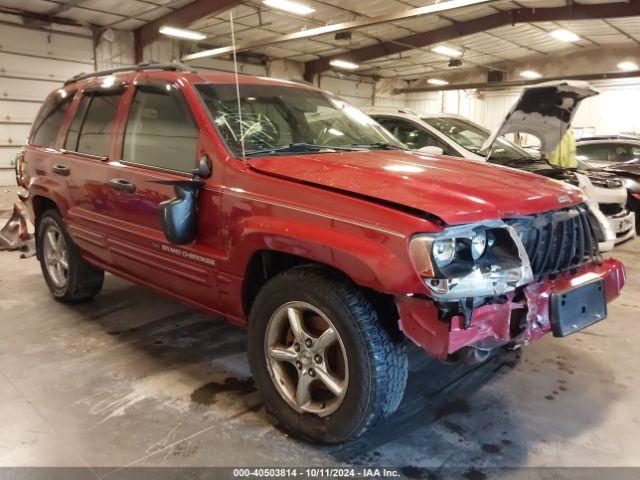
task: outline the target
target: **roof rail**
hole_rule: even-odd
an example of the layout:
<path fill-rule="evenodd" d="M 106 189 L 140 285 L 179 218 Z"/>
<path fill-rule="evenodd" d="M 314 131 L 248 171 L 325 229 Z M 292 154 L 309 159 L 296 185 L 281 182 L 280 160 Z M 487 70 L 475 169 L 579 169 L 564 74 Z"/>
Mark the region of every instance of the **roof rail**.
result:
<path fill-rule="evenodd" d="M 163 63 L 145 62 L 130 66 L 119 67 L 100 71 L 78 74 L 65 81 L 63 85 L 67 85 L 88 78 L 124 72 L 137 72 L 151 70 L 180 71 L 188 71 L 195 72 L 193 68 L 181 63 Z"/>
<path fill-rule="evenodd" d="M 639 140 L 640 136 L 631 134 L 612 134 L 608 135 L 604 134 L 602 135 L 592 135 L 581 137 L 577 140 L 583 141 L 600 140 Z"/>

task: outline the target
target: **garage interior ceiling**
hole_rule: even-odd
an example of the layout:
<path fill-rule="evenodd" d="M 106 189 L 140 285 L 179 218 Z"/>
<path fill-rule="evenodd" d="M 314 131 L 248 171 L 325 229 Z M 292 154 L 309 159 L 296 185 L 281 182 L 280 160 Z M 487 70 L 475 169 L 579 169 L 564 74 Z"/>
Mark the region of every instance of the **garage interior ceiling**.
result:
<path fill-rule="evenodd" d="M 461 69 L 501 69 L 506 64 L 532 58 L 547 58 L 593 48 L 615 46 L 640 47 L 640 16 L 604 17 L 585 20 L 565 20 L 510 24 L 448 40 L 445 44 L 463 52 Z M 389 14 L 432 4 L 433 0 L 304 0 L 305 4 L 317 10 L 310 15 L 303 16 L 269 8 L 259 0 L 232 1 L 210 0 L 207 5 L 214 14 L 204 15 L 195 21 L 178 25 L 208 35 L 199 48 L 225 47 L 230 43 L 228 6 L 233 6 L 237 42 L 252 44 L 311 28 Z M 638 13 L 639 3 L 635 0 L 626 3 L 595 0 L 580 0 L 579 5 L 569 0 L 498 0 L 440 13 L 389 22 L 350 30 L 351 40 L 337 41 L 334 33 L 253 49 L 249 52 L 271 58 L 307 63 L 343 55 L 347 58 L 357 50 L 370 46 L 402 44 L 399 39 L 493 15 L 499 12 L 524 8 L 577 8 L 581 5 L 615 5 Z M 182 8 L 195 2 L 190 0 L 75 0 L 0 0 L 0 13 L 27 12 L 44 16 L 52 16 L 72 24 L 134 31 L 163 16 L 170 25 L 174 14 L 178 19 Z M 433 52 L 430 45 L 361 61 L 357 74 L 363 75 L 409 79 L 450 72 L 448 57 Z M 547 33 L 558 28 L 568 29 L 581 37 L 577 42 L 560 42 Z M 216 4 L 220 4 L 220 9 L 215 11 Z"/>

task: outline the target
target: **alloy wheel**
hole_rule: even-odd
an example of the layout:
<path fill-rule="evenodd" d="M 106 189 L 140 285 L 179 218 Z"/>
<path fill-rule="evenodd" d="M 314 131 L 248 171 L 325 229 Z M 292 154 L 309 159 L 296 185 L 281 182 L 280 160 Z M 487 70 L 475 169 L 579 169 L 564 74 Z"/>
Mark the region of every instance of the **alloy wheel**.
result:
<path fill-rule="evenodd" d="M 322 417 L 327 416 L 336 411 L 344 399 L 348 388 L 348 361 L 345 348 L 338 331 L 328 317 L 317 308 L 305 302 L 290 302 L 278 308 L 271 317 L 267 326 L 265 338 L 265 356 L 271 378 L 276 388 L 284 400 L 297 411 L 315 414 Z"/>
<path fill-rule="evenodd" d="M 49 277 L 54 285 L 58 288 L 62 288 L 66 286 L 69 278 L 69 254 L 67 245 L 64 236 L 60 230 L 56 225 L 51 224 L 46 227 L 43 238 L 43 255 Z"/>

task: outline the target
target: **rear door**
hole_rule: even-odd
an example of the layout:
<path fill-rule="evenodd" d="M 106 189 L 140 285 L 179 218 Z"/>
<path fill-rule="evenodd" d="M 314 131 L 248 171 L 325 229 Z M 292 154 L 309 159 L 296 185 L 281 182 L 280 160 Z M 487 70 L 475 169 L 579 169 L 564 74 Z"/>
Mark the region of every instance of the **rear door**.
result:
<path fill-rule="evenodd" d="M 67 213 L 68 230 L 75 242 L 88 254 L 107 264 L 111 263 L 106 238 L 114 211 L 113 204 L 109 202 L 108 175 L 109 167 L 108 163 L 113 147 L 113 130 L 116 119 L 116 115 L 125 87 L 125 83 L 110 83 L 105 87 L 103 83 L 97 81 L 78 93 L 75 104 L 75 110 L 63 141 L 63 148 L 51 168 L 66 179 L 66 186 L 70 199 L 70 207 Z"/>
<path fill-rule="evenodd" d="M 127 118 L 119 128 L 118 156 L 110 164 L 109 185 L 116 210 L 113 222 L 114 229 L 109 242 L 114 261 L 121 271 L 139 280 L 207 307 L 214 308 L 217 304 L 215 281 L 216 264 L 206 245 L 201 240 L 185 246 L 171 245 L 164 236 L 158 210 L 159 204 L 176 196 L 172 186 L 156 183 L 158 181 L 189 179 L 202 154 L 199 129 L 180 86 L 170 81 L 151 79 L 142 73 L 127 93 Z M 218 193 L 202 190 L 199 195 L 200 215 L 216 218 L 219 202 Z"/>

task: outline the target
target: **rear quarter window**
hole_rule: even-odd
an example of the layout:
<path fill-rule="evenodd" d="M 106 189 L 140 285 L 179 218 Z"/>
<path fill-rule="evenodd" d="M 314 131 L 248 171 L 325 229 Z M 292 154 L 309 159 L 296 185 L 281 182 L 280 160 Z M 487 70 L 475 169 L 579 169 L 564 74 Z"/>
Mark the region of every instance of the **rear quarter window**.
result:
<path fill-rule="evenodd" d="M 57 93 L 49 98 L 42 107 L 34 122 L 29 144 L 47 147 L 54 147 L 59 132 L 65 115 L 74 96 L 75 92 L 68 92 L 60 89 Z"/>

